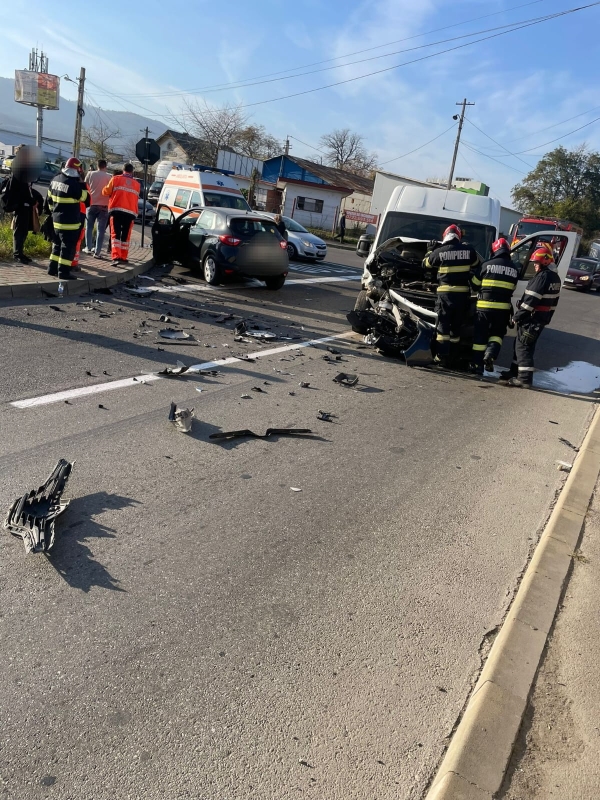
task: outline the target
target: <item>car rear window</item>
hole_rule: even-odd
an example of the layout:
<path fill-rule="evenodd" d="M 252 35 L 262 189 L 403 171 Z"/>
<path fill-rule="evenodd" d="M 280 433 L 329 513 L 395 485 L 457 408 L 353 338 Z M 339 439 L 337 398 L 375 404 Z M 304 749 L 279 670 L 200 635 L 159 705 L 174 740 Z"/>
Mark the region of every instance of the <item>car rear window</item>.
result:
<path fill-rule="evenodd" d="M 232 232 L 239 235 L 253 235 L 258 232 L 266 232 L 279 235 L 277 230 L 275 224 L 263 219 L 233 218 L 229 220 L 229 226 Z"/>

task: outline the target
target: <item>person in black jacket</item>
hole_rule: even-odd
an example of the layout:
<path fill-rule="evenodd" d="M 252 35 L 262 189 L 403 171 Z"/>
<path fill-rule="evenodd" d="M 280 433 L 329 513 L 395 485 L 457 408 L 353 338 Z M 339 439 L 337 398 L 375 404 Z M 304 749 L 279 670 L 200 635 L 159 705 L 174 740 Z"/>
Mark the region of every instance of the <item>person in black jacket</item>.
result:
<path fill-rule="evenodd" d="M 288 240 L 288 232 L 283 218 L 280 214 L 276 214 L 274 218 L 275 226 L 283 239 Z"/>
<path fill-rule="evenodd" d="M 509 244 L 505 238 L 500 238 L 492 244 L 493 258 L 482 265 L 480 269 L 472 278 L 472 283 L 478 290 L 474 331 L 472 363 L 472 370 L 475 374 L 483 375 L 484 370 L 493 371 L 495 361 L 499 353 L 512 313 L 512 296 L 520 275 L 520 271 L 511 260 Z"/>
<path fill-rule="evenodd" d="M 51 182 L 47 197 L 47 205 L 51 214 L 55 235 L 47 274 L 64 279 L 72 279 L 71 270 L 83 222 L 80 203 L 89 203 L 88 194 L 84 180 L 83 171 L 83 166 L 78 158 L 69 158 L 60 174 Z"/>
<path fill-rule="evenodd" d="M 423 263 L 426 270 L 437 270 L 438 281 L 436 307 L 437 316 L 436 351 L 435 361 L 441 366 L 450 367 L 456 364 L 460 342 L 461 330 L 468 316 L 471 300 L 471 273 L 479 267 L 481 261 L 475 249 L 470 245 L 462 242 L 462 232 L 457 225 L 450 225 L 443 233 L 442 244 L 429 252 L 426 256 Z"/>
<path fill-rule="evenodd" d="M 515 345 L 515 361 L 508 372 L 503 373 L 501 380 L 508 380 L 508 385 L 523 388 L 531 388 L 533 382 L 534 364 L 534 352 L 540 336 L 545 326 L 549 324 L 557 307 L 561 286 L 561 282 L 553 256 L 551 245 L 544 244 L 535 250 L 530 259 L 535 265 L 536 272 L 529 282 L 522 297 L 517 304 L 517 310 L 514 316 L 517 327 L 517 335 Z M 517 377 L 514 376 L 515 365 L 517 369 Z"/>
<path fill-rule="evenodd" d="M 30 263 L 32 259 L 24 254 L 24 246 L 28 232 L 34 230 L 34 213 L 42 210 L 43 200 L 41 194 L 31 187 L 31 183 L 13 174 L 7 180 L 7 184 L 3 194 L 3 208 L 5 212 L 13 214 L 12 224 L 13 236 L 13 255 L 14 259 L 24 264 Z"/>

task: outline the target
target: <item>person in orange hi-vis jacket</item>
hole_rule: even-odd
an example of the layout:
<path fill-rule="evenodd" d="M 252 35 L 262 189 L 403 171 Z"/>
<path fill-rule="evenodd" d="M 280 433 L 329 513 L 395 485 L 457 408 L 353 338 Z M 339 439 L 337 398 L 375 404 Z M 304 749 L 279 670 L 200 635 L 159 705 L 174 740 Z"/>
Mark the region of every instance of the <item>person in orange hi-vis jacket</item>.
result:
<path fill-rule="evenodd" d="M 129 163 L 124 165 L 123 175 L 114 176 L 102 191 L 102 195 L 110 197 L 109 204 L 110 227 L 112 247 L 111 251 L 112 263 L 116 265 L 128 263 L 129 243 L 132 227 L 138 212 L 138 202 L 140 187 L 139 183 L 133 178 L 133 166 Z"/>

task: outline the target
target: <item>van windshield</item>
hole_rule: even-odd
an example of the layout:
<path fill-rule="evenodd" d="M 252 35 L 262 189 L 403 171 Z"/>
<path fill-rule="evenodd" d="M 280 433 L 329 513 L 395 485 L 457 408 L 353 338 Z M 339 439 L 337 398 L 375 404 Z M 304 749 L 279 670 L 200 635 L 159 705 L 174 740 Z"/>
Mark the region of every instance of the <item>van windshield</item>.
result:
<path fill-rule="evenodd" d="M 441 240 L 444 229 L 452 224 L 458 224 L 464 233 L 464 240 L 473 246 L 481 257 L 488 259 L 491 253 L 491 245 L 494 240 L 496 231 L 494 227 L 460 220 L 399 212 L 388 212 L 384 218 L 378 242 L 379 245 L 391 238 L 396 237 L 410 238 L 428 241 L 435 240 Z"/>
<path fill-rule="evenodd" d="M 204 203 L 205 207 L 214 207 L 229 208 L 241 211 L 251 211 L 250 207 L 243 196 L 232 194 L 224 194 L 204 191 Z"/>

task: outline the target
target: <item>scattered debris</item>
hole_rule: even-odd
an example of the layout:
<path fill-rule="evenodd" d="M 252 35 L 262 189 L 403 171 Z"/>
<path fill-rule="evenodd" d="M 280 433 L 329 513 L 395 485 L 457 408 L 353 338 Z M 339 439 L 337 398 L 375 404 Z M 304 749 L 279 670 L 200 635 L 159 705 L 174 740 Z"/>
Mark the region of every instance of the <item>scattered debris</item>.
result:
<path fill-rule="evenodd" d="M 103 404 L 99 404 L 98 407 L 99 409 L 108 410 Z"/>
<path fill-rule="evenodd" d="M 300 382 L 299 385 L 302 388 L 308 388 L 310 387 L 310 383 L 308 382 Z"/>
<path fill-rule="evenodd" d="M 205 390 L 201 387 L 196 387 L 195 391 L 196 390 L 199 393 L 203 392 Z"/>
<path fill-rule="evenodd" d="M 168 316 L 166 315 L 162 315 L 159 317 L 159 321 L 161 322 L 168 323 L 172 323 L 172 319 Z"/>
<path fill-rule="evenodd" d="M 159 334 L 162 338 L 174 340 L 175 339 L 191 339 L 190 335 L 184 331 L 174 329 L 170 328 L 159 330 Z"/>
<path fill-rule="evenodd" d="M 550 420 L 548 421 L 552 424 L 558 425 L 559 423 L 556 421 Z"/>
<path fill-rule="evenodd" d="M 93 375 L 91 371 L 87 370 L 86 369 L 85 374 L 88 376 L 93 377 L 97 377 Z"/>
<path fill-rule="evenodd" d="M 284 371 L 279 369 L 273 368 L 273 372 L 274 371 L 279 374 L 286 376 L 294 376 L 294 373 L 288 372 L 289 371 Z"/>
<path fill-rule="evenodd" d="M 559 437 L 559 441 L 567 446 L 576 452 L 578 452 L 579 448 L 572 444 L 570 441 L 563 437 Z"/>
<path fill-rule="evenodd" d="M 267 393 L 262 388 L 258 387 L 253 387 L 252 386 L 251 391 L 259 393 Z"/>
<path fill-rule="evenodd" d="M 590 563 L 590 560 L 586 557 L 583 554 L 580 549 L 578 549 L 568 555 L 574 559 L 581 563 Z"/>
<path fill-rule="evenodd" d="M 243 394 L 239 397 L 241 397 L 241 399 L 251 399 L 251 396 L 247 394 Z"/>
<path fill-rule="evenodd" d="M 65 313 L 64 312 L 64 310 L 58 306 L 50 305 L 49 308 L 56 311 Z"/>
<path fill-rule="evenodd" d="M 322 421 L 331 422 L 337 417 L 335 414 L 321 410 L 318 411 L 317 419 Z"/>
<path fill-rule="evenodd" d="M 308 429 L 284 428 L 268 428 L 263 436 L 247 429 L 234 431 L 213 433 L 209 435 L 209 438 L 215 440 L 227 440 L 237 438 L 244 438 L 248 437 L 261 439 L 265 439 L 274 436 L 286 436 L 299 437 L 307 435 L 312 435 L 312 430 Z"/>
<path fill-rule="evenodd" d="M 145 274 L 138 276 L 138 279 L 143 280 L 147 280 L 153 282 L 155 282 L 155 278 Z"/>
<path fill-rule="evenodd" d="M 252 329 L 249 329 L 246 322 L 243 320 L 235 326 L 234 331 L 237 337 L 248 336 L 256 339 L 269 340 L 277 339 L 276 335 L 266 330 L 261 330 L 256 326 L 252 326 Z"/>
<path fill-rule="evenodd" d="M 350 386 L 355 386 L 358 382 L 358 376 L 355 374 L 341 372 L 333 378 L 333 381 L 341 385 Z"/>
<path fill-rule="evenodd" d="M 194 415 L 194 409 L 178 409 L 175 402 L 171 402 L 170 410 L 168 420 L 172 422 L 177 429 L 182 432 L 187 433 L 191 432 L 192 422 Z"/>
<path fill-rule="evenodd" d="M 12 535 L 22 538 L 27 552 L 45 552 L 51 549 L 54 543 L 55 535 L 54 525 L 56 518 L 66 510 L 69 501 L 61 503 L 60 499 L 73 468 L 73 463 L 60 459 L 45 483 L 36 490 L 29 491 L 13 503 L 4 522 L 4 526 Z"/>
<path fill-rule="evenodd" d="M 167 366 L 162 370 L 154 374 L 170 377 L 177 377 L 185 373 L 189 370 L 189 366 L 184 365 L 181 361 L 177 360 L 177 367 L 171 367 Z"/>
<path fill-rule="evenodd" d="M 256 363 L 256 359 L 254 358 L 249 357 L 245 355 L 240 355 L 236 357 L 241 361 L 244 361 L 252 363 Z"/>
<path fill-rule="evenodd" d="M 238 335 L 234 336 L 234 342 L 245 343 L 252 343 L 252 340 L 244 337 L 240 335 Z"/>
<path fill-rule="evenodd" d="M 291 491 L 296 492 L 301 492 L 302 490 L 301 488 L 295 487 L 290 487 Z M 303 765 L 310 766 L 305 762 L 301 761 L 300 763 L 305 764 Z"/>
<path fill-rule="evenodd" d="M 130 294 L 141 297 L 146 297 L 154 293 L 156 290 L 151 288 L 145 287 L 138 288 L 136 287 L 125 287 L 125 290 Z"/>
<path fill-rule="evenodd" d="M 556 461 L 558 471 L 570 472 L 573 466 L 573 464 L 569 464 L 568 462 L 562 461 Z"/>
<path fill-rule="evenodd" d="M 102 374 L 106 376 L 110 376 L 110 374 L 105 370 L 104 369 Z"/>
<path fill-rule="evenodd" d="M 197 373 L 201 376 L 216 376 L 222 373 L 219 372 L 221 371 L 215 370 L 201 370 Z"/>
<path fill-rule="evenodd" d="M 220 324 L 230 320 L 234 318 L 235 317 L 231 314 L 224 314 L 217 317 L 214 320 L 215 322 Z"/>
<path fill-rule="evenodd" d="M 291 396 L 296 396 L 296 393 L 294 391 L 290 391 L 288 394 Z"/>
<path fill-rule="evenodd" d="M 340 355 L 340 351 L 335 349 L 335 348 L 329 346 L 326 348 L 328 352 L 334 355 Z"/>

